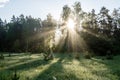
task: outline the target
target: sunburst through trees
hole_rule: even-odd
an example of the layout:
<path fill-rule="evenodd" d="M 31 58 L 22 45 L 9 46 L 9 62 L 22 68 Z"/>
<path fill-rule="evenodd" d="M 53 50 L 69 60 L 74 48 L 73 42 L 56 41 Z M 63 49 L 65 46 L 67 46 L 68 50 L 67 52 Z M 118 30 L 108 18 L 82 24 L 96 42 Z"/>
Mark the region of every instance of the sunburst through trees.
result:
<path fill-rule="evenodd" d="M 78 22 L 78 16 L 79 16 L 83 16 L 82 12 L 80 7 L 81 7 L 80 3 L 78 2 L 79 3 L 75 3 L 74 8 L 74 9 L 73 11 L 68 5 L 65 5 L 63 8 L 62 17 L 61 15 L 62 20 L 61 18 L 62 22 L 61 20 L 62 23 L 59 23 L 58 21 L 58 25 L 53 36 L 54 36 L 54 40 L 55 40 L 54 42 L 56 50 L 57 51 L 61 52 L 65 52 L 74 53 L 72 52 L 77 53 L 78 51 L 80 52 L 85 51 L 87 48 L 87 46 L 80 34 L 80 32 L 84 31 L 84 30 L 81 25 L 82 25 L 82 17 L 81 17 L 81 21 L 80 18 Z M 75 9 L 80 9 L 79 12 L 74 12 L 76 11 Z"/>
<path fill-rule="evenodd" d="M 99 13 L 97 14 L 96 14 L 94 9 L 93 8 L 91 12 L 83 12 L 85 11 L 81 8 L 81 4 L 80 2 L 76 2 L 71 6 L 65 5 L 63 6 L 59 21 L 55 20 L 50 13 L 48 14 L 46 19 L 44 20 L 39 19 L 41 18 L 34 18 L 30 16 L 24 16 L 23 14 L 18 17 L 14 16 L 12 17 L 11 22 L 7 23 L 6 21 L 4 22 L 0 19 L 0 44 L 1 42 L 0 49 L 1 51 L 20 52 L 45 52 L 49 53 L 53 51 L 57 52 L 78 53 L 76 52 L 82 53 L 80 52 L 87 51 L 92 52 L 97 54 L 98 53 L 101 55 L 107 54 L 107 52 L 120 52 L 119 46 L 120 42 L 119 36 L 120 30 L 120 10 L 115 8 L 112 14 L 110 14 L 108 9 L 106 7 L 102 7 Z"/>

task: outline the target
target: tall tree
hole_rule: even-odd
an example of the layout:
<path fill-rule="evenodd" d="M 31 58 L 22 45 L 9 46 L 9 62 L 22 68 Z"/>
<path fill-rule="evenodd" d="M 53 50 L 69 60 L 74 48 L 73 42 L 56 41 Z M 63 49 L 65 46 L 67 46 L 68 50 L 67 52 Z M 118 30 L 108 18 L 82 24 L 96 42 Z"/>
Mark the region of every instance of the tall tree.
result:
<path fill-rule="evenodd" d="M 99 22 L 99 26 L 101 29 L 101 33 L 103 33 L 103 35 L 107 37 L 110 36 L 111 36 L 112 25 L 111 27 L 112 23 L 112 19 L 110 15 L 109 16 L 109 11 L 106 7 L 102 7 L 100 11 L 98 20 Z"/>
<path fill-rule="evenodd" d="M 14 14 L 11 19 L 12 24 L 13 23 L 17 21 L 17 19 Z"/>
<path fill-rule="evenodd" d="M 80 24 L 80 23 L 82 20 L 83 16 L 83 12 L 81 7 L 81 3 L 79 2 L 75 2 L 73 6 L 74 10 L 73 13 L 75 17 L 76 26 L 76 30 L 79 30 Z"/>
<path fill-rule="evenodd" d="M 69 6 L 68 5 L 64 5 L 63 8 L 62 15 L 62 19 L 64 22 L 65 23 L 68 19 L 71 12 L 71 10 Z"/>
<path fill-rule="evenodd" d="M 4 27 L 4 23 L 0 17 L 0 51 L 4 51 L 5 50 L 6 38 L 6 32 Z"/>
<path fill-rule="evenodd" d="M 55 19 L 54 19 L 50 13 L 47 15 L 47 19 L 46 19 L 42 22 L 44 27 L 56 27 L 57 23 Z"/>

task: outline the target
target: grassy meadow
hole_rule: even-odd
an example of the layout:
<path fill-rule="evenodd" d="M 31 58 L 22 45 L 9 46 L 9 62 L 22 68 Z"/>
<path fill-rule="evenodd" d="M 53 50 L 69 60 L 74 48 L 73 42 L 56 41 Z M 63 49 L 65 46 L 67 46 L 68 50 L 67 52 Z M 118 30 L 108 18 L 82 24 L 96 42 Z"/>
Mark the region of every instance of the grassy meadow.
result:
<path fill-rule="evenodd" d="M 43 60 L 44 58 L 43 54 L 28 54 L 23 53 L 19 54 L 12 54 L 9 58 L 8 54 L 4 54 L 5 58 L 4 60 L 0 60 L 0 80 L 11 80 L 11 79 L 13 76 L 16 69 L 17 75 L 19 78 L 19 80 L 120 80 L 120 56 L 114 56 L 114 59 L 112 60 L 108 60 L 104 57 L 98 57 L 100 56 L 94 57 L 93 57 L 90 59 L 86 59 L 82 56 L 81 55 L 80 59 L 76 59 L 71 56 L 67 54 L 55 54 L 55 59 L 50 61 L 45 61 Z"/>

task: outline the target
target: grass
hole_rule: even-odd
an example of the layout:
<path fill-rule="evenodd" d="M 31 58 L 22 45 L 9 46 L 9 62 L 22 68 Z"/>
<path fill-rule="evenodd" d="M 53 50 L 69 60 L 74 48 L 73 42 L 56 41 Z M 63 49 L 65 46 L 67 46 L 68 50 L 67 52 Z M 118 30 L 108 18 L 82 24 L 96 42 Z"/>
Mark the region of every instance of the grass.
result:
<path fill-rule="evenodd" d="M 14 72 L 14 70 L 17 70 L 17 74 L 20 76 L 20 80 L 120 80 L 120 56 L 114 56 L 114 59 L 112 60 L 102 59 L 105 57 L 93 57 L 90 59 L 85 59 L 84 57 L 80 57 L 80 59 L 74 59 L 73 57 L 69 56 L 66 54 L 55 54 L 55 59 L 50 61 L 44 61 L 43 58 L 42 54 L 26 54 L 22 53 L 24 54 L 14 54 L 10 57 L 8 57 L 8 54 L 4 54 L 5 58 L 4 60 L 0 60 L 0 80 L 2 80 L 4 77 L 4 80 L 10 80 Z"/>

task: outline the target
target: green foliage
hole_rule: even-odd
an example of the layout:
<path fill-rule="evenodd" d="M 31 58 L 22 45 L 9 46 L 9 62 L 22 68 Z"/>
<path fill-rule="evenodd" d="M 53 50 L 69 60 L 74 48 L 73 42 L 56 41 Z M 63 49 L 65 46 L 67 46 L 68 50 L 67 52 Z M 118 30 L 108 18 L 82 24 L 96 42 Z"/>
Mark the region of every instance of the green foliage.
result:
<path fill-rule="evenodd" d="M 53 53 L 47 53 L 49 54 L 44 54 L 44 60 L 47 61 L 55 59 L 54 58 L 54 57 Z"/>
<path fill-rule="evenodd" d="M 3 52 L 30 52 L 34 53 L 45 52 L 46 49 L 46 52 L 48 48 L 43 46 L 49 43 L 46 43 L 44 45 L 44 41 L 48 39 L 50 35 L 54 36 L 55 30 L 55 26 L 60 27 L 61 31 L 63 31 L 62 34 L 65 35 L 67 35 L 63 41 L 59 42 L 59 44 L 63 43 L 62 46 L 57 46 L 54 51 L 59 52 L 75 52 L 72 48 L 73 47 L 72 44 L 69 43 L 70 39 L 69 41 L 68 31 L 64 34 L 64 26 L 66 26 L 68 19 L 71 18 L 75 23 L 75 31 L 79 38 L 78 37 L 78 41 L 84 40 L 83 42 L 85 43 L 87 47 L 84 47 L 84 45 L 80 47 L 81 44 L 79 42 L 77 45 L 77 52 L 82 52 L 88 50 L 86 51 L 92 52 L 96 55 L 100 55 L 104 56 L 108 54 L 106 53 L 110 50 L 112 55 L 120 54 L 120 10 L 118 9 L 114 9 L 112 13 L 113 14 L 110 14 L 108 9 L 107 8 L 103 6 L 100 10 L 98 14 L 96 14 L 94 9 L 91 10 L 91 12 L 84 12 L 84 10 L 83 10 L 80 2 L 78 1 L 73 4 L 72 8 L 67 5 L 64 5 L 62 9 L 61 20 L 63 21 L 58 22 L 58 26 L 56 21 L 49 12 L 48 16 L 47 14 L 47 19 L 43 20 L 42 20 L 39 18 L 34 18 L 31 16 L 24 16 L 22 13 L 21 15 L 17 17 L 18 16 L 13 15 L 10 22 L 2 21 L 2 19 L 0 19 L 0 51 Z M 78 30 L 82 27 L 82 31 Z M 71 34 L 74 34 L 72 31 Z M 61 47 L 60 49 L 58 48 Z"/>
<path fill-rule="evenodd" d="M 68 5 L 64 5 L 63 7 L 62 16 L 63 21 L 65 21 L 65 23 L 68 19 L 71 12 L 71 10 L 69 6 Z"/>
<path fill-rule="evenodd" d="M 84 57 L 87 59 L 91 59 L 91 58 L 90 54 L 86 54 Z"/>
<path fill-rule="evenodd" d="M 43 23 L 43 27 L 56 27 L 57 25 L 57 21 L 54 19 L 53 18 L 51 14 L 50 13 L 47 15 L 47 19 L 42 22 Z"/>
<path fill-rule="evenodd" d="M 0 60 L 4 60 L 4 55 L 0 53 Z"/>
<path fill-rule="evenodd" d="M 115 59 L 114 58 L 114 56 L 110 54 L 108 54 L 107 56 L 106 54 L 106 59 L 111 60 Z"/>

